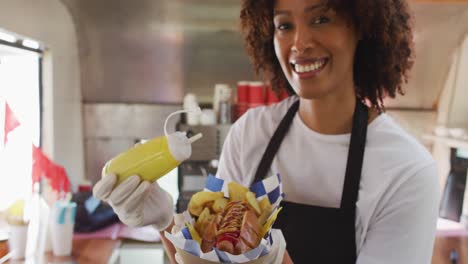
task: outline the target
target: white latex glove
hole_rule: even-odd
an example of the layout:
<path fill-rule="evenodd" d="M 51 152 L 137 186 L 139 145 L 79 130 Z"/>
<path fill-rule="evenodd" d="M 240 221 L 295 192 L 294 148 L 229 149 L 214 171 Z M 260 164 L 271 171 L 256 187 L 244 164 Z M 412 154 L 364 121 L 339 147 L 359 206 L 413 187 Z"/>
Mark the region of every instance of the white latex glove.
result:
<path fill-rule="evenodd" d="M 116 187 L 117 177 L 112 174 L 108 174 L 95 184 L 93 191 L 94 197 L 109 203 L 122 222 L 130 226 L 141 226 L 152 225 L 159 230 L 165 230 L 172 222 L 174 211 L 173 204 L 173 200 L 169 193 L 158 186 L 157 182 L 151 183 L 147 181 L 142 181 L 139 176 L 135 175 L 128 178 Z"/>
<path fill-rule="evenodd" d="M 183 261 L 183 260 L 179 253 L 177 252 L 175 255 L 175 259 L 178 264 L 185 264 Z"/>

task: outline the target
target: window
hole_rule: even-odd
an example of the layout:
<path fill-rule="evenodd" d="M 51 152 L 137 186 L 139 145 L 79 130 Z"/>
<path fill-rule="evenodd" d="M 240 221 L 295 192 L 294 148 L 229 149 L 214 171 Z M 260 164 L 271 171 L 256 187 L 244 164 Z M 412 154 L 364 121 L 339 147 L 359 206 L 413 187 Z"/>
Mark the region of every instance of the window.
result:
<path fill-rule="evenodd" d="M 32 143 L 39 147 L 41 135 L 40 114 L 40 91 L 41 53 L 31 51 L 30 48 L 20 48 L 0 42 L 0 134 L 1 138 L 0 147 L 0 211 L 4 209 L 17 199 L 26 198 L 31 192 Z M 8 142 L 4 146 L 3 142 L 5 107 L 6 101 L 21 125 L 8 134 Z"/>

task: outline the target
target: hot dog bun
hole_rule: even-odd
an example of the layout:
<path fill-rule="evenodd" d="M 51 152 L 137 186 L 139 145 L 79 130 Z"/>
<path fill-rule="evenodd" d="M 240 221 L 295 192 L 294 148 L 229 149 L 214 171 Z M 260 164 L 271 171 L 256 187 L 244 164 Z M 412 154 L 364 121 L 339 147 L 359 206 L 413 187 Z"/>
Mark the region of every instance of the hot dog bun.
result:
<path fill-rule="evenodd" d="M 263 225 L 273 209 L 267 197 L 258 202 L 254 193 L 249 191 L 249 189 L 236 183 L 232 182 L 228 184 L 229 190 L 230 198 L 225 198 L 222 194 L 222 192 L 214 193 L 203 191 L 193 195 L 188 208 L 192 216 L 196 218 L 195 229 L 201 239 L 201 248 L 204 253 L 209 252 L 215 247 L 221 250 L 235 255 L 242 254 L 258 246 L 266 229 Z"/>
<path fill-rule="evenodd" d="M 227 204 L 225 212 L 217 213 L 204 223 L 200 225 L 198 231 L 202 238 L 202 243 L 201 247 L 203 252 L 211 251 L 213 247 L 226 252 L 237 255 L 242 254 L 258 246 L 261 239 L 260 235 L 261 231 L 261 226 L 255 211 L 248 203 L 241 201 L 232 201 Z"/>

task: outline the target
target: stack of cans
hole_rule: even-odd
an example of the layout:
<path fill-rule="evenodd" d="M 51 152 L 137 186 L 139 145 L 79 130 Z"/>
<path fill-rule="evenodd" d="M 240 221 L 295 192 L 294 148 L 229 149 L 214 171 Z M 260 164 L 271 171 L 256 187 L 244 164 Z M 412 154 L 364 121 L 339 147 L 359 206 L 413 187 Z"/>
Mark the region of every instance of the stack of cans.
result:
<path fill-rule="evenodd" d="M 280 102 L 282 100 L 288 97 L 288 95 L 285 89 L 282 89 L 281 95 L 278 97 L 268 84 L 262 82 L 256 81 L 239 81 L 237 84 L 237 96 L 236 115 L 236 119 L 243 115 L 248 109 L 253 108 L 260 106 L 269 105 Z"/>
<path fill-rule="evenodd" d="M 248 110 L 249 106 L 249 82 L 247 81 L 239 81 L 237 85 L 237 93 L 236 118 L 240 117 L 243 114 Z"/>

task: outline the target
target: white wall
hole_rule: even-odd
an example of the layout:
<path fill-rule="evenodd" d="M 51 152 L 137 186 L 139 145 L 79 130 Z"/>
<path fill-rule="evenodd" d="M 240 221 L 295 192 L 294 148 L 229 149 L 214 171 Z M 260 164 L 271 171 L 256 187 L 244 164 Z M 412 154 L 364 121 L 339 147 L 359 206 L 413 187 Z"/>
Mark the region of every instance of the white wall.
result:
<path fill-rule="evenodd" d="M 84 177 L 84 162 L 82 116 L 79 63 L 76 35 L 72 19 L 64 5 L 58 0 L 1 0 L 0 5 L 0 28 L 44 43 L 48 49 L 44 56 L 43 81 L 43 149 L 54 161 L 65 167 L 74 185 L 78 184 Z"/>
<path fill-rule="evenodd" d="M 459 46 L 452 56 L 451 61 L 450 70 L 447 76 L 443 91 L 439 104 L 439 113 L 437 121 L 437 125 L 442 125 L 448 127 L 463 127 L 468 128 L 468 105 L 466 102 L 466 98 L 468 98 L 468 51 L 468 33 L 463 41 Z"/>
<path fill-rule="evenodd" d="M 468 105 L 466 102 L 468 96 L 468 36 L 467 34 L 451 58 L 451 63 L 442 93 L 440 97 L 438 108 L 437 125 L 444 126 L 451 128 L 456 127 L 461 127 L 468 128 Z M 451 147 L 441 142 L 434 142 L 432 153 L 437 162 L 441 188 L 443 190 L 451 165 L 450 163 Z"/>
<path fill-rule="evenodd" d="M 427 110 L 432 109 L 437 109 L 437 104 L 440 103 L 440 95 L 444 87 L 452 60 L 452 56 L 463 40 L 464 35 L 468 33 L 468 5 L 464 4 L 448 3 L 420 3 L 416 1 L 409 1 L 414 15 L 415 62 L 409 74 L 409 82 L 404 85 L 405 96 L 398 96 L 396 100 L 386 100 L 386 107 L 410 108 L 414 109 L 422 108 Z"/>
<path fill-rule="evenodd" d="M 457 72 L 453 89 L 454 89 L 453 96 L 451 101 L 449 119 L 447 125 L 451 127 L 468 127 L 468 105 L 467 101 L 468 95 L 468 34 L 460 48 L 458 55 Z"/>

